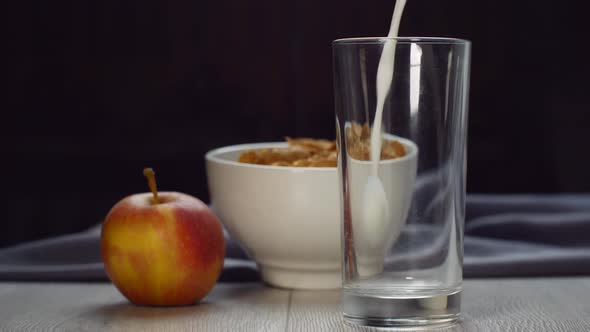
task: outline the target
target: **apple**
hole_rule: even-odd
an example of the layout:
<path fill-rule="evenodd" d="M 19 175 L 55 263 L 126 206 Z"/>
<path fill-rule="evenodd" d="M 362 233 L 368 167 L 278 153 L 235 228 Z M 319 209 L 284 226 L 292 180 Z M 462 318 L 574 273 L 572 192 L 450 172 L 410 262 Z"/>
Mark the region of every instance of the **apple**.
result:
<path fill-rule="evenodd" d="M 215 284 L 222 270 L 225 251 L 223 231 L 219 220 L 206 204 L 194 197 L 179 192 L 164 192 L 158 193 L 153 169 L 145 169 L 143 174 L 147 176 L 151 192 L 132 195 L 125 198 L 112 207 L 103 224 L 101 235 L 101 254 L 107 275 L 122 294 L 133 303 L 139 305 L 173 306 L 193 304 L 206 296 Z"/>

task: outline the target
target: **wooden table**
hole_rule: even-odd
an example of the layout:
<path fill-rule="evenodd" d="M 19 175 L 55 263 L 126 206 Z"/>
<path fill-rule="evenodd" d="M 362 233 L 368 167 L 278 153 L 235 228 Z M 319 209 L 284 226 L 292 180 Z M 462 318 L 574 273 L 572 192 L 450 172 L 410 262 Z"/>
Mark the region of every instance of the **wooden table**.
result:
<path fill-rule="evenodd" d="M 371 331 L 367 328 L 349 327 L 342 322 L 339 303 L 339 291 L 292 291 L 272 288 L 259 284 L 219 284 L 201 304 L 187 307 L 165 308 L 136 307 L 128 303 L 110 283 L 12 283 L 2 282 L 0 286 L 0 331 L 144 331 Z M 444 331 L 590 331 L 590 278 L 502 279 L 465 280 L 463 298 L 463 323 Z"/>

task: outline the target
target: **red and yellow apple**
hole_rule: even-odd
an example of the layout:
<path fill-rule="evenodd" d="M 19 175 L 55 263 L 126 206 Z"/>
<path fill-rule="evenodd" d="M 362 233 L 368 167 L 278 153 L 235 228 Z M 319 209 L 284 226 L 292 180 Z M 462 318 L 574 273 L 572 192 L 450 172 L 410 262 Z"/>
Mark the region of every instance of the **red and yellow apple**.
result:
<path fill-rule="evenodd" d="M 182 193 L 174 192 L 157 192 L 153 170 L 147 169 L 143 172 L 148 178 L 152 193 L 135 194 L 122 199 L 109 212 L 102 227 L 101 238 L 101 253 L 107 274 L 113 283 L 126 298 L 138 305 L 185 305 L 194 303 L 205 297 L 215 284 L 222 270 L 225 251 L 224 237 L 221 223 L 208 206 L 196 198 Z"/>

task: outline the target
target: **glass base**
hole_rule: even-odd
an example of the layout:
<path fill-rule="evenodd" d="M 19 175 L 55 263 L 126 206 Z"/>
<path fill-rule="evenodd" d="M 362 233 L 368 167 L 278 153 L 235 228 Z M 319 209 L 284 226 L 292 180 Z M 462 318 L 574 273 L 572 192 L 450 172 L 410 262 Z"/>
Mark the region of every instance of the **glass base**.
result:
<path fill-rule="evenodd" d="M 378 327 L 399 328 L 410 328 L 414 329 L 419 328 L 444 327 L 458 324 L 460 317 L 461 290 L 432 294 L 412 294 L 381 296 L 359 294 L 359 290 L 351 292 L 344 289 L 342 301 L 343 305 L 344 321 L 349 324 Z"/>

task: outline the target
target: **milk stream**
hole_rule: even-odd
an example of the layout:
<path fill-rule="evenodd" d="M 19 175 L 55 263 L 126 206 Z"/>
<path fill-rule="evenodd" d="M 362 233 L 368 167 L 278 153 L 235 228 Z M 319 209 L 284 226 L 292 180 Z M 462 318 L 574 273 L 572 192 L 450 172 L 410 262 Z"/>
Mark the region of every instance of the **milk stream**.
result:
<path fill-rule="evenodd" d="M 377 99 L 376 111 L 371 133 L 371 148 L 370 155 L 373 168 L 373 175 L 377 176 L 378 165 L 380 158 L 382 142 L 381 138 L 382 132 L 382 125 L 383 111 L 385 100 L 390 90 L 394 72 L 395 57 L 397 40 L 393 39 L 387 39 L 384 44 L 380 60 L 378 65 L 376 85 Z M 406 0 L 397 0 L 395 6 L 389 32 L 387 38 L 398 38 L 399 27 Z"/>
<path fill-rule="evenodd" d="M 395 54 L 397 41 L 394 39 L 387 39 L 384 44 L 377 71 L 376 85 L 377 101 L 375 116 L 371 131 L 370 148 L 371 171 L 364 189 L 363 197 L 364 215 L 364 233 L 367 240 L 372 242 L 374 247 L 386 248 L 388 224 L 390 221 L 390 214 L 385 190 L 383 184 L 378 176 L 378 171 L 382 145 L 382 126 L 383 110 L 386 98 L 390 90 L 394 72 Z M 395 5 L 389 32 L 387 37 L 392 38 L 397 38 L 402 14 L 405 6 L 406 0 L 397 0 Z M 358 271 L 362 274 L 374 274 L 382 270 L 382 266 L 370 271 Z"/>

